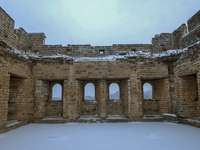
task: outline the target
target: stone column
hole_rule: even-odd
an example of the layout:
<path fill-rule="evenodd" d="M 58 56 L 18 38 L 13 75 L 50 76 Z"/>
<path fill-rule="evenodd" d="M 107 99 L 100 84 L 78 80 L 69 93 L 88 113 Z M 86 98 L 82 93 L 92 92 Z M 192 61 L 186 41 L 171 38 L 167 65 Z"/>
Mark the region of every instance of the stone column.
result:
<path fill-rule="evenodd" d="M 134 79 L 136 80 L 137 87 L 136 92 L 136 97 L 137 101 L 135 101 L 136 105 L 134 108 L 135 109 L 136 117 L 137 118 L 142 118 L 143 114 L 143 97 L 142 93 L 144 93 L 142 91 L 143 89 L 141 80 Z"/>
<path fill-rule="evenodd" d="M 69 97 L 68 90 L 68 80 L 64 80 L 63 85 L 63 90 L 62 88 L 63 92 L 63 118 L 67 119 L 68 117 L 68 101 Z"/>
<path fill-rule="evenodd" d="M 35 108 L 36 110 L 34 114 L 34 118 L 39 119 L 40 119 L 46 116 L 46 104 L 48 99 L 49 93 L 49 82 L 45 81 L 38 80 L 36 81 L 35 96 Z"/>
<path fill-rule="evenodd" d="M 156 80 L 154 83 L 155 89 L 157 89 L 153 92 L 155 92 L 156 100 L 159 100 L 159 114 L 162 115 L 164 113 L 171 113 L 171 108 L 170 97 L 170 93 L 169 89 L 170 89 L 169 83 L 169 79 L 167 78 L 168 79 L 160 80 Z"/>
<path fill-rule="evenodd" d="M 199 73 L 197 73 L 196 77 L 197 79 L 196 80 L 197 84 L 196 82 L 197 86 L 197 97 L 198 95 L 197 100 L 197 105 L 198 117 L 200 114 L 200 71 Z"/>
<path fill-rule="evenodd" d="M 98 82 L 97 86 L 98 90 L 97 88 L 98 95 L 97 93 L 98 97 L 98 101 L 99 115 L 101 118 L 106 118 L 107 116 L 107 102 L 108 94 L 107 85 L 105 80 L 101 80 L 99 81 Z"/>
<path fill-rule="evenodd" d="M 125 80 L 121 82 L 121 86 L 120 90 L 121 92 L 123 104 L 123 113 L 125 117 L 129 117 L 131 107 L 130 109 L 130 106 L 132 105 L 129 104 L 131 100 L 130 97 L 131 97 L 130 94 L 131 94 L 130 91 L 130 80 Z"/>
<path fill-rule="evenodd" d="M 0 58 L 0 126 L 6 125 L 7 123 L 7 118 L 8 108 L 9 92 L 10 79 L 10 75 L 8 73 L 8 64 L 2 59 L 4 58 Z"/>
<path fill-rule="evenodd" d="M 76 121 L 76 120 L 79 116 L 79 107 L 78 109 L 79 103 L 79 81 L 77 80 L 75 80 L 74 72 L 74 68 L 73 64 L 71 65 L 70 66 L 70 72 L 69 79 L 64 81 L 63 92 L 63 118 L 68 119 L 68 121 Z"/>

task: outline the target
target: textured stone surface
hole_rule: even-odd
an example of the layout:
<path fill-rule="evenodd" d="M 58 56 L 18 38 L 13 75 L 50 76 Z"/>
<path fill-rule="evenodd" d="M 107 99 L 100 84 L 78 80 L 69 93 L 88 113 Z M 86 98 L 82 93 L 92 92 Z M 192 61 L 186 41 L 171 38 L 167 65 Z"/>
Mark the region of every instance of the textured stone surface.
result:
<path fill-rule="evenodd" d="M 72 121 L 76 121 L 84 115 L 97 116 L 102 120 L 108 120 L 112 122 L 117 122 L 121 119 L 107 119 L 110 115 L 127 117 L 126 121 L 149 121 L 162 120 L 162 118 L 142 118 L 146 115 L 157 115 L 161 116 L 164 113 L 174 113 L 180 118 L 200 117 L 200 100 L 199 96 L 200 90 L 200 49 L 199 36 L 200 30 L 199 23 L 199 12 L 188 21 L 189 33 L 187 33 L 187 25 L 183 24 L 172 33 L 162 33 L 155 36 L 152 40 L 152 44 L 134 44 L 105 46 L 73 45 L 64 46 L 60 45 L 45 45 L 45 33 L 28 33 L 22 28 L 14 29 L 14 20 L 0 7 L 1 22 L 0 23 L 0 107 L 0 128 L 7 132 L 6 126 L 7 121 L 14 120 L 25 122 L 49 123 L 62 123 Z M 89 101 L 84 99 L 84 88 L 87 83 L 93 83 L 95 87 L 95 101 Z M 109 86 L 113 83 L 118 83 L 120 91 L 120 98 L 116 100 L 109 99 Z M 62 87 L 62 99 L 58 101 L 52 101 L 52 89 L 55 84 L 60 84 Z M 143 99 L 143 87 L 144 83 L 150 83 L 152 86 L 153 98 L 147 100 Z M 165 52 L 170 49 L 175 49 L 178 53 L 174 53 L 160 57 L 152 57 L 156 54 Z M 49 117 L 62 117 L 62 120 L 40 120 Z M 179 53 L 178 49 L 185 49 Z M 137 52 L 137 56 L 131 55 Z M 117 56 L 114 59 L 113 55 Z M 139 54 L 146 53 L 146 55 Z M 104 59 L 108 57 L 111 59 Z"/>

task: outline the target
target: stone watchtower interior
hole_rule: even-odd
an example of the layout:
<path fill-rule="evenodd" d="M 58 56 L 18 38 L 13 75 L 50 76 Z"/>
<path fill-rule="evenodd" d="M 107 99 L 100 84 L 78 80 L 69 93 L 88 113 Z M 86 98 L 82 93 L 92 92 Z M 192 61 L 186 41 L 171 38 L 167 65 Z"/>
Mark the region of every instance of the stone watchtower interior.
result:
<path fill-rule="evenodd" d="M 164 115 L 162 114 L 174 114 L 181 122 L 188 118 L 197 119 L 200 117 L 200 102 L 199 98 L 200 86 L 200 37 L 200 10 L 186 22 L 188 24 L 183 24 L 171 33 L 163 33 L 155 35 L 152 39 L 152 44 L 115 44 L 111 46 L 69 45 L 65 46 L 59 45 L 45 45 L 45 39 L 46 37 L 44 33 L 28 33 L 22 28 L 14 29 L 14 21 L 0 6 L 0 13 L 2 17 L 0 24 L 0 120 L 0 128 L 2 132 L 10 130 L 22 125 L 33 122 L 38 123 L 52 123 L 79 122 L 117 122 L 162 120 Z M 13 126 L 7 124 L 15 122 Z"/>

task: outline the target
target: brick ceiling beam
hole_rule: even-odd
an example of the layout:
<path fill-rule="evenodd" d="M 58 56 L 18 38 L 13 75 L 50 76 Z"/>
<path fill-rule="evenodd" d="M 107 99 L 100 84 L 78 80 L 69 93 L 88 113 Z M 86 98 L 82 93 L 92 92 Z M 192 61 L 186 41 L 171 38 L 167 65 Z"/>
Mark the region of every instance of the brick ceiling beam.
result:
<path fill-rule="evenodd" d="M 180 77 L 191 76 L 195 76 L 199 71 L 196 71 L 188 73 L 180 75 L 178 76 Z"/>
<path fill-rule="evenodd" d="M 60 79 L 54 78 L 41 78 L 37 80 L 48 81 L 50 82 L 51 81 L 57 82 L 55 81 L 60 81 L 69 80 L 66 78 L 58 78 Z"/>
<path fill-rule="evenodd" d="M 94 81 L 101 80 L 114 81 L 118 81 L 127 80 L 130 78 L 126 77 L 128 78 L 76 78 L 76 80 L 83 81 Z"/>
<path fill-rule="evenodd" d="M 10 74 L 10 78 L 21 79 L 26 79 L 28 78 L 17 74 L 16 74 L 9 72 L 7 73 Z"/>
<path fill-rule="evenodd" d="M 170 77 L 155 77 L 153 78 L 137 78 L 138 80 L 147 81 L 161 80 L 168 78 Z"/>

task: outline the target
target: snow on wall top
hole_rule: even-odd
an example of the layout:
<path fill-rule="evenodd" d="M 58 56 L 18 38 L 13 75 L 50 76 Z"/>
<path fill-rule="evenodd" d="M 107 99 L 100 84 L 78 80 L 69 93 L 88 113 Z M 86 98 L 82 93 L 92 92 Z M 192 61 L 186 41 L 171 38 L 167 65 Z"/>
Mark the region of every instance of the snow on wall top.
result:
<path fill-rule="evenodd" d="M 57 53 L 56 55 L 48 56 L 43 56 L 35 53 L 29 52 L 20 51 L 14 48 L 8 44 L 6 43 L 7 45 L 6 50 L 11 53 L 16 54 L 20 57 L 24 57 L 26 59 L 38 59 L 53 58 L 51 59 L 57 58 L 61 58 L 69 60 L 73 60 L 75 62 L 79 62 L 96 61 L 114 61 L 118 59 L 122 59 L 126 60 L 126 58 L 131 57 L 149 58 L 154 58 L 170 56 L 176 54 L 183 53 L 189 50 L 187 49 L 195 45 L 200 44 L 200 40 L 193 45 L 191 45 L 183 49 L 175 50 L 168 50 L 164 52 L 160 53 L 154 53 L 152 54 L 149 52 L 142 51 L 130 52 L 125 55 L 113 55 L 98 57 L 72 57 L 65 55 L 61 55 Z M 5 42 L 1 37 L 0 40 L 0 41 Z"/>

